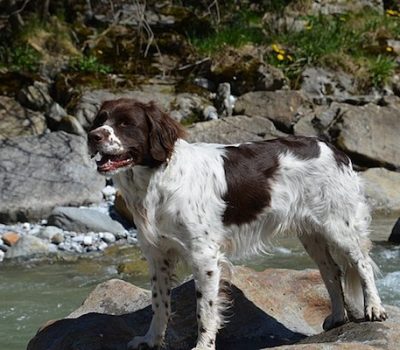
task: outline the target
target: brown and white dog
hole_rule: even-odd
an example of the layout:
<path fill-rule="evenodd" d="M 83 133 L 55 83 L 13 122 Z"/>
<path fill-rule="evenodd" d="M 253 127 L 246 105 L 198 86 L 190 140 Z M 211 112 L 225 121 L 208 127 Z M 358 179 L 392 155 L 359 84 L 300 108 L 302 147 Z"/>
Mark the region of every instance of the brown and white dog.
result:
<path fill-rule="evenodd" d="M 223 304 L 219 293 L 221 270 L 227 247 L 241 255 L 263 251 L 269 238 L 275 234 L 290 233 L 297 235 L 308 253 L 318 265 L 331 299 L 332 313 L 326 318 L 323 327 L 329 329 L 342 324 L 352 317 L 365 316 L 366 320 L 381 321 L 387 317 L 376 288 L 374 278 L 374 264 L 369 255 L 368 229 L 370 217 L 359 178 L 352 168 L 349 158 L 331 145 L 315 138 L 291 137 L 232 145 L 198 143 L 190 144 L 183 140 L 184 132 L 183 128 L 153 103 L 144 104 L 131 98 L 103 102 L 88 136 L 90 154 L 102 156 L 97 163 L 99 173 L 112 177 L 123 196 L 138 228 L 138 240 L 149 265 L 152 282 L 152 304 L 154 315 L 149 329 L 145 336 L 136 337 L 128 344 L 128 348 L 156 347 L 162 344 L 170 314 L 171 276 L 178 257 L 186 260 L 191 267 L 196 284 L 198 331 L 197 349 L 214 349 L 216 333 L 222 325 L 221 309 Z"/>

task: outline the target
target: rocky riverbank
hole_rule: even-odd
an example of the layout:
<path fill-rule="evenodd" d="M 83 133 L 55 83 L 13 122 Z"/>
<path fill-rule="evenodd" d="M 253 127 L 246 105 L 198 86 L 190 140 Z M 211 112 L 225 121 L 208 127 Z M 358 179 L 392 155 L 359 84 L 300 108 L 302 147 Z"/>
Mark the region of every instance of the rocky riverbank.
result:
<path fill-rule="evenodd" d="M 228 312 L 229 321 L 217 336 L 217 347 L 223 349 L 241 350 L 277 347 L 287 349 L 319 349 L 329 347 L 344 349 L 367 349 L 376 348 L 397 349 L 399 339 L 400 321 L 400 308 L 388 307 L 390 320 L 383 323 L 350 323 L 330 331 L 321 333 L 321 325 L 329 310 L 327 294 L 318 272 L 314 270 L 299 271 L 276 269 L 269 269 L 262 272 L 256 272 L 247 268 L 236 267 L 233 273 L 233 280 L 227 295 L 232 302 L 232 306 Z M 144 334 L 150 322 L 152 314 L 150 303 L 150 292 L 120 280 L 113 279 L 97 286 L 84 302 L 82 306 L 63 320 L 48 322 L 29 343 L 28 350 L 55 349 L 59 350 L 75 348 L 79 343 L 80 349 L 124 349 L 131 336 Z M 184 350 L 193 348 L 197 329 L 196 323 L 194 283 L 190 280 L 172 291 L 172 307 L 175 312 L 167 332 L 165 349 Z"/>

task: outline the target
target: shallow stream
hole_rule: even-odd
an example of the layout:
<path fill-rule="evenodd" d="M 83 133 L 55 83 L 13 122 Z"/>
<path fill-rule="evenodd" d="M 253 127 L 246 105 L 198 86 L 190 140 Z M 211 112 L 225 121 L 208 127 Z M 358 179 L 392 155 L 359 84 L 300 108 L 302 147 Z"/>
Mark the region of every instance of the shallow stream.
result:
<path fill-rule="evenodd" d="M 64 317 L 77 308 L 92 289 L 99 283 L 111 278 L 122 278 L 139 286 L 148 288 L 148 279 L 145 264 L 136 248 L 122 249 L 112 248 L 102 258 L 94 257 L 90 259 L 78 259 L 74 257 L 58 262 L 37 263 L 32 262 L 21 265 L 9 264 L 0 264 L 0 350 L 25 350 L 29 339 L 33 337 L 39 326 L 47 321 Z M 395 246 L 385 243 L 395 222 L 395 218 L 378 218 L 373 221 L 373 233 L 371 237 L 376 243 L 372 252 L 374 259 L 383 272 L 378 281 L 378 287 L 385 303 L 400 306 L 400 246 Z M 258 270 L 269 267 L 299 269 L 316 267 L 296 240 L 287 238 L 275 241 L 274 254 L 253 259 L 244 264 Z M 118 266 L 125 262 L 133 262 L 136 274 L 127 276 L 118 274 Z"/>

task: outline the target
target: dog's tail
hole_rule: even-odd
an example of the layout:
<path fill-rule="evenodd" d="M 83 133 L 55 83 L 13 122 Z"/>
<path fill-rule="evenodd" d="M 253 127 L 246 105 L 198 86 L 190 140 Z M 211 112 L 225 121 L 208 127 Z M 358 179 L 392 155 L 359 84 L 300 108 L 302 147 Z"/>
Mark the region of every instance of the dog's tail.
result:
<path fill-rule="evenodd" d="M 348 315 L 351 320 L 362 318 L 364 314 L 364 300 L 363 291 L 362 287 L 361 280 L 357 267 L 353 266 L 348 266 L 344 272 L 344 291 L 346 307 Z"/>

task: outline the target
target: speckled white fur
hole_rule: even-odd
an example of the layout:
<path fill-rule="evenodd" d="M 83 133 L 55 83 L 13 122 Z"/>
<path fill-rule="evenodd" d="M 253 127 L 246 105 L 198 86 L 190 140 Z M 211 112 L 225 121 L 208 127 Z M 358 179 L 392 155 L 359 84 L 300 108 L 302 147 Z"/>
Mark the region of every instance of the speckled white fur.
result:
<path fill-rule="evenodd" d="M 114 182 L 121 190 L 138 228 L 138 240 L 149 263 L 152 282 L 154 316 L 149 330 L 144 337 L 135 337 L 129 344 L 129 348 L 137 348 L 142 342 L 153 347 L 162 343 L 170 314 L 171 275 L 177 256 L 185 259 L 192 268 L 197 290 L 197 298 L 199 333 L 196 349 L 215 349 L 215 335 L 223 322 L 220 313 L 222 302 L 218 294 L 222 263 L 225 252 L 243 255 L 263 251 L 268 240 L 272 235 L 288 233 L 298 235 L 305 248 L 318 265 L 331 298 L 332 314 L 325 320 L 324 328 L 330 328 L 346 321 L 349 312 L 354 314 L 361 304 L 368 319 L 385 319 L 386 315 L 376 289 L 373 274 L 373 263 L 368 254 L 369 244 L 368 238 L 369 212 L 364 198 L 360 179 L 350 166 L 337 166 L 332 150 L 325 144 L 319 141 L 320 157 L 303 160 L 290 153 L 280 154 L 279 167 L 273 178 L 271 186 L 271 204 L 258 217 L 256 221 L 239 226 L 224 226 L 222 219 L 226 204 L 222 198 L 227 190 L 224 166 L 225 146 L 213 144 L 189 144 L 182 140 L 178 140 L 168 163 L 154 169 L 137 166 L 114 175 Z M 350 287 L 355 285 L 362 286 L 363 296 L 359 297 Z M 348 293 L 344 300 L 342 283 Z"/>

